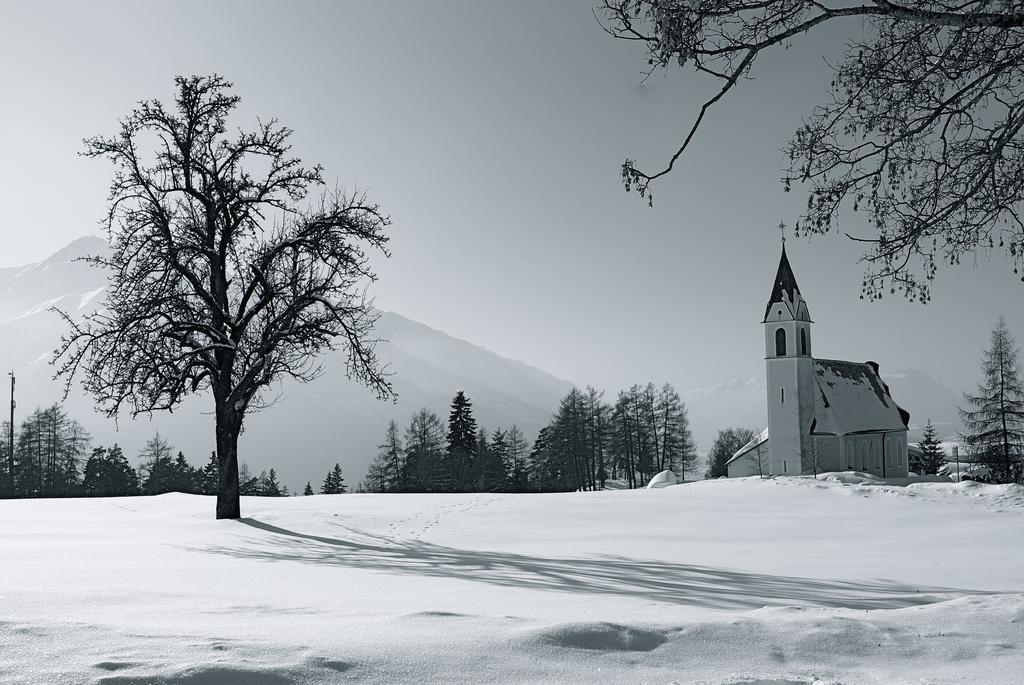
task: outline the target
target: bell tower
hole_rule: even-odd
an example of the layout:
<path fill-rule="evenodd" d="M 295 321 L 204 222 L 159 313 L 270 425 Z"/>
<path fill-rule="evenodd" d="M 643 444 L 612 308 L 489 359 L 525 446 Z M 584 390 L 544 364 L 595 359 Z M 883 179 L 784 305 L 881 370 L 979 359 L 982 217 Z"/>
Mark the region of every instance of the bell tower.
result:
<path fill-rule="evenodd" d="M 782 252 L 772 291 L 767 303 L 763 323 L 765 339 L 766 376 L 769 437 L 768 463 L 765 470 L 769 474 L 801 474 L 803 445 L 809 445 L 810 429 L 814 414 L 814 375 L 811 342 L 811 321 L 807 305 L 801 295 L 786 253 L 784 238 Z"/>

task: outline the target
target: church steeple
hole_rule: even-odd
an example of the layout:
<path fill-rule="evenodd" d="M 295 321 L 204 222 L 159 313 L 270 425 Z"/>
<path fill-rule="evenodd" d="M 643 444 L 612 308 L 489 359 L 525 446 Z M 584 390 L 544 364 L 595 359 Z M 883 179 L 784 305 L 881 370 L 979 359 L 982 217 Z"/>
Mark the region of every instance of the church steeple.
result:
<path fill-rule="evenodd" d="M 807 306 L 800 292 L 783 243 L 781 255 L 771 294 L 768 301 L 763 322 L 765 341 L 766 379 L 768 405 L 769 441 L 769 468 L 771 473 L 800 473 L 815 411 L 815 373 L 811 345 L 811 321 Z"/>
<path fill-rule="evenodd" d="M 771 317 L 773 307 L 781 304 L 785 306 L 785 313 L 782 318 L 786 318 L 810 322 L 809 311 L 801 295 L 791 266 L 788 259 L 783 241 L 781 256 L 772 291 L 767 303 L 763 321 L 767 322 L 770 317 L 777 320 L 781 317 Z"/>

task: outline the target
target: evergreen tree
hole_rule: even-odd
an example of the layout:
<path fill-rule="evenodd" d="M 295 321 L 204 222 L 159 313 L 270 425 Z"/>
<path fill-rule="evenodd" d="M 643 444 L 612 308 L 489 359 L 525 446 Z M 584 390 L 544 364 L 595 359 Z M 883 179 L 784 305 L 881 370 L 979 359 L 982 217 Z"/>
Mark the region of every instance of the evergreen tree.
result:
<path fill-rule="evenodd" d="M 540 489 L 560 491 L 583 489 L 596 491 L 607 478 L 606 465 L 612 450 L 611 429 L 611 409 L 603 400 L 603 393 L 589 386 L 583 391 L 573 389 L 563 398 L 545 436 L 546 462 L 540 473 Z"/>
<path fill-rule="evenodd" d="M 448 472 L 454 487 L 457 491 L 466 492 L 472 489 L 476 468 L 477 426 L 472 411 L 472 403 L 460 389 L 453 398 L 448 422 L 447 449 Z"/>
<path fill-rule="evenodd" d="M 755 432 L 751 429 L 730 427 L 719 431 L 709 454 L 708 467 L 704 477 L 710 479 L 728 476 L 726 464 L 735 453 L 755 437 Z"/>
<path fill-rule="evenodd" d="M 379 452 L 369 468 L 366 480 L 361 486 L 368 492 L 400 492 L 405 491 L 403 451 L 396 422 L 392 420 L 387 427 L 384 442 L 378 446 Z"/>
<path fill-rule="evenodd" d="M 0 424 L 0 474 L 2 474 L 2 482 L 0 482 L 0 494 L 5 497 L 14 497 L 16 492 L 13 486 L 13 475 L 10 463 L 10 436 L 10 421 L 2 421 Z"/>
<path fill-rule="evenodd" d="M 109 473 L 113 474 L 111 480 L 114 492 L 109 493 L 115 495 L 134 495 L 140 493 L 140 479 L 137 471 L 131 466 L 119 445 L 115 443 L 109 451 L 107 457 Z"/>
<path fill-rule="evenodd" d="M 674 387 L 667 383 L 660 388 L 654 407 L 655 425 L 651 431 L 660 437 L 660 447 L 659 464 L 660 470 L 671 469 L 681 481 L 685 480 L 688 471 L 692 472 L 695 468 L 699 457 L 689 424 L 686 408 Z"/>
<path fill-rule="evenodd" d="M 342 474 L 342 469 L 339 463 L 336 463 L 333 469 L 334 477 L 337 487 L 337 494 L 343 494 L 348 492 L 346 484 Z"/>
<path fill-rule="evenodd" d="M 43 474 L 43 431 L 41 410 L 37 409 L 22 422 L 17 432 L 16 441 L 14 467 L 14 478 L 16 495 L 20 497 L 37 497 L 45 495 L 42 490 Z"/>
<path fill-rule="evenodd" d="M 509 492 L 527 492 L 529 488 L 527 453 L 528 446 L 522 432 L 516 424 L 512 424 L 507 433 L 507 448 L 509 467 Z"/>
<path fill-rule="evenodd" d="M 455 489 L 445 462 L 444 435 L 444 428 L 440 418 L 428 409 L 422 408 L 414 414 L 405 433 L 405 448 L 401 482 L 405 491 L 414 492 L 443 492 Z"/>
<path fill-rule="evenodd" d="M 247 463 L 242 462 L 239 472 L 239 479 L 240 495 L 255 496 L 260 494 L 259 487 L 259 481 L 258 477 L 252 475 Z"/>
<path fill-rule="evenodd" d="M 918 445 L 922 454 L 920 468 L 922 473 L 929 474 L 936 474 L 946 464 L 946 456 L 940 442 L 937 437 L 937 432 L 930 419 L 922 432 L 922 438 Z"/>
<path fill-rule="evenodd" d="M 368 467 L 366 478 L 359 483 L 357 487 L 357 492 L 382 493 L 387 491 L 386 469 L 382 463 L 380 453 Z"/>
<path fill-rule="evenodd" d="M 555 491 L 555 483 L 559 480 L 548 444 L 548 437 L 551 429 L 549 425 L 540 429 L 528 456 L 528 479 L 532 490 L 542 492 Z"/>
<path fill-rule="evenodd" d="M 585 417 L 584 431 L 586 446 L 587 480 L 590 490 L 603 489 L 608 478 L 606 467 L 610 452 L 611 407 L 603 401 L 604 393 L 588 385 L 586 390 L 584 407 Z"/>
<path fill-rule="evenodd" d="M 592 490 L 603 488 L 609 479 L 623 478 L 630 487 L 642 486 L 657 472 L 671 468 L 681 478 L 693 467 L 697 459 L 696 447 L 690 429 L 685 407 L 673 387 L 665 383 L 659 390 L 652 382 L 644 386 L 635 385 L 620 393 L 614 408 L 603 401 L 603 392 L 588 386 L 584 392 L 574 388 L 561 401 L 557 412 L 530 460 L 530 480 L 535 489 L 547 491 Z"/>
<path fill-rule="evenodd" d="M 611 418 L 612 427 L 611 436 L 613 456 L 613 479 L 617 470 L 630 488 L 643 487 L 654 474 L 661 451 L 657 435 L 653 430 L 659 425 L 654 412 L 656 398 L 653 383 L 643 388 L 637 384 L 619 393 Z"/>
<path fill-rule="evenodd" d="M 201 472 L 192 466 L 187 460 L 181 451 L 179 451 L 172 465 L 169 475 L 169 491 L 175 492 L 192 493 L 202 493 Z"/>
<path fill-rule="evenodd" d="M 107 449 L 104 447 L 95 447 L 87 460 L 84 468 L 83 481 L 83 493 L 87 496 L 104 496 L 107 494 L 106 479 L 106 465 Z"/>
<path fill-rule="evenodd" d="M 1018 351 L 1002 316 L 991 334 L 990 347 L 984 351 L 982 358 L 983 379 L 975 395 L 963 394 L 969 409 L 961 409 L 961 418 L 967 430 L 962 437 L 968 448 L 972 458 L 988 467 L 993 479 L 998 482 L 1024 482 L 1024 388 L 1017 359 Z"/>
<path fill-rule="evenodd" d="M 202 494 L 213 495 L 217 494 L 220 485 L 219 480 L 219 462 L 216 452 L 212 451 L 209 461 L 198 474 Z"/>
<path fill-rule="evenodd" d="M 321 494 L 343 494 L 347 492 L 340 464 L 336 463 L 332 469 L 327 474 L 322 485 L 321 490 Z"/>
<path fill-rule="evenodd" d="M 87 452 L 92 438 L 76 420 L 69 420 L 66 430 L 62 438 L 61 450 L 63 454 L 63 462 L 58 469 L 54 483 L 55 494 L 69 496 L 79 495 L 81 485 L 79 469 L 80 460 Z"/>
<path fill-rule="evenodd" d="M 264 496 L 278 497 L 283 496 L 283 492 L 277 478 L 275 469 L 271 468 L 265 479 L 261 483 L 261 494 Z"/>
<path fill-rule="evenodd" d="M 95 448 L 86 463 L 84 470 L 83 491 L 88 496 L 122 496 L 139 494 L 139 481 L 137 473 L 129 464 L 120 447 L 116 444 L 108 450 L 102 447 Z"/>
<path fill-rule="evenodd" d="M 140 455 L 140 470 L 143 478 L 142 485 L 142 494 L 159 494 L 172 491 L 175 484 L 175 471 L 171 445 L 157 433 L 149 439 Z"/>
<path fill-rule="evenodd" d="M 477 461 L 479 465 L 478 482 L 478 490 L 482 492 L 494 492 L 504 490 L 508 481 L 508 447 L 505 432 L 499 429 L 494 431 L 489 442 L 485 430 L 479 431 L 477 446 Z"/>
<path fill-rule="evenodd" d="M 79 462 L 86 453 L 90 438 L 81 426 L 67 415 L 58 403 L 48 407 L 37 409 L 23 421 L 18 431 L 15 448 L 14 475 L 15 495 L 25 497 L 48 497 L 74 495 L 79 486 Z"/>
<path fill-rule="evenodd" d="M 579 390 L 574 388 L 561 400 L 558 411 L 549 427 L 547 438 L 547 454 L 548 462 L 545 472 L 545 489 L 560 491 L 570 491 L 597 487 L 591 484 L 589 462 L 591 455 L 589 447 L 587 427 L 589 416 L 587 397 Z"/>
<path fill-rule="evenodd" d="M 303 495 L 307 496 L 315 494 L 314 493 L 314 491 L 309 481 L 307 481 L 307 483 L 304 489 L 303 494 Z"/>

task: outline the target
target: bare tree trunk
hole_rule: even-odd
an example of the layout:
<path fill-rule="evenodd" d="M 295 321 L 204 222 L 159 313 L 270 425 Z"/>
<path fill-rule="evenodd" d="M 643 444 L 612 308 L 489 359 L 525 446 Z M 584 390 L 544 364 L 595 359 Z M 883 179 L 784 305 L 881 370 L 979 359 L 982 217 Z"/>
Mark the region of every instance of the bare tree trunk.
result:
<path fill-rule="evenodd" d="M 240 430 L 240 419 L 232 408 L 227 405 L 227 401 L 218 399 L 216 415 L 216 436 L 219 467 L 219 484 L 216 508 L 216 519 L 240 519 L 240 493 L 239 489 L 237 443 Z"/>

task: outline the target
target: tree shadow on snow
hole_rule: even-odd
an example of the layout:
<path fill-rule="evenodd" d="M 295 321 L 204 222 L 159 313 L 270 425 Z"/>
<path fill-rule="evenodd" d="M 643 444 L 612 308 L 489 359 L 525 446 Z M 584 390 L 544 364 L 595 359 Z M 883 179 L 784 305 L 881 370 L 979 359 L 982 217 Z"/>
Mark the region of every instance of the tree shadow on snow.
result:
<path fill-rule="evenodd" d="M 763 574 L 654 560 L 643 560 L 611 555 L 583 558 L 548 558 L 501 552 L 459 549 L 418 540 L 395 539 L 354 531 L 352 539 L 339 539 L 297 532 L 245 517 L 238 522 L 273 535 L 251 538 L 249 547 L 210 547 L 200 550 L 249 559 L 311 563 L 395 573 L 408 573 L 488 583 L 498 586 L 589 594 L 612 594 L 667 603 L 721 609 L 747 610 L 770 606 L 794 606 L 863 609 L 893 609 L 934 603 L 965 595 L 991 594 L 986 592 L 914 585 L 891 580 L 839 581 Z"/>

